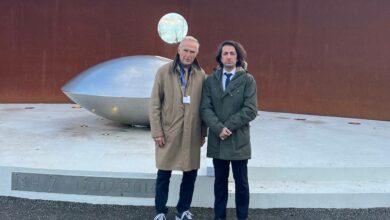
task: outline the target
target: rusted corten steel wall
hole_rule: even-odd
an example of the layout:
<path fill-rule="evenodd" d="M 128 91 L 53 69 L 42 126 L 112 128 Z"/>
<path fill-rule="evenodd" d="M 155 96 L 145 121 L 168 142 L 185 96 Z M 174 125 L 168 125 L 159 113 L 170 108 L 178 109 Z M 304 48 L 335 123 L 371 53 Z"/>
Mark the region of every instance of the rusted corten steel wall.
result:
<path fill-rule="evenodd" d="M 123 56 L 146 54 L 173 58 L 177 45 L 168 45 L 161 40 L 157 33 L 157 24 L 161 16 L 169 12 L 178 12 L 186 18 L 189 25 L 189 34 L 198 38 L 201 43 L 199 59 L 205 70 L 210 73 L 215 64 L 214 56 L 217 45 L 224 39 L 233 39 L 239 41 L 247 48 L 249 68 L 258 82 L 259 106 L 261 110 L 390 120 L 390 2 L 386 0 L 253 0 L 240 1 L 222 0 L 209 1 L 204 0 L 35 0 L 0 0 L 0 102 L 42 102 L 47 103 L 70 102 L 59 90 L 66 82 L 87 68 L 104 61 Z"/>

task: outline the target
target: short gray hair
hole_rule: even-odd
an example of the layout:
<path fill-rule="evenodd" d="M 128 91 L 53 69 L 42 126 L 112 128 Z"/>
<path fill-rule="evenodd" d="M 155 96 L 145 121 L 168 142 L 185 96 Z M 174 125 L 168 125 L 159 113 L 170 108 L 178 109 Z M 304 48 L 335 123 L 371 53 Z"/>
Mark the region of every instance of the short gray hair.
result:
<path fill-rule="evenodd" d="M 191 36 L 185 36 L 181 42 L 180 41 L 179 47 L 183 46 L 182 45 L 182 42 L 189 40 L 190 41 L 196 42 L 198 45 L 198 50 L 200 46 L 200 43 L 199 42 L 195 37 Z"/>

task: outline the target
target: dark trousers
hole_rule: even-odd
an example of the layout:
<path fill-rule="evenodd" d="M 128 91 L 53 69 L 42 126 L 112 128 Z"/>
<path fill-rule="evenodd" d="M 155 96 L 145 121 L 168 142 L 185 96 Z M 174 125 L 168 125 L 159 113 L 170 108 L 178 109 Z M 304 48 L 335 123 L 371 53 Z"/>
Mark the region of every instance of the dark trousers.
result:
<path fill-rule="evenodd" d="M 182 183 L 181 181 L 180 189 L 179 200 L 176 208 L 179 213 L 189 210 L 192 200 L 194 190 L 194 186 L 197 175 L 197 170 L 193 170 L 191 171 L 183 172 Z M 167 213 L 168 209 L 166 205 L 168 199 L 170 178 L 172 171 L 158 170 L 157 175 L 156 185 L 155 204 L 156 213 Z"/>
<path fill-rule="evenodd" d="M 249 186 L 248 181 L 247 166 L 248 160 L 228 161 L 227 160 L 213 159 L 214 170 L 215 172 L 214 193 L 215 197 L 214 208 L 215 219 L 226 219 L 226 209 L 228 198 L 228 187 L 229 167 L 231 162 L 233 175 L 235 182 L 235 195 L 236 211 L 236 215 L 238 219 L 248 219 L 249 197 Z"/>

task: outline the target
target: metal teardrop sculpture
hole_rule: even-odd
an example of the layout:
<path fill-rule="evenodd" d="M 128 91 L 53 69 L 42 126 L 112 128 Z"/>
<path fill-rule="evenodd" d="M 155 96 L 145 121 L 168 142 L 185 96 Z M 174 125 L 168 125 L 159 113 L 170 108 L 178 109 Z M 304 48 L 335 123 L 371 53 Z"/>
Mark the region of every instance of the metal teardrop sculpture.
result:
<path fill-rule="evenodd" d="M 171 61 L 170 59 L 157 56 L 140 55 L 138 56 L 131 56 L 114 59 L 104 62 L 85 70 L 62 87 L 62 91 L 72 100 L 84 108 L 102 117 L 121 123 L 135 125 L 149 125 L 148 110 L 149 103 L 155 75 L 159 67 Z"/>

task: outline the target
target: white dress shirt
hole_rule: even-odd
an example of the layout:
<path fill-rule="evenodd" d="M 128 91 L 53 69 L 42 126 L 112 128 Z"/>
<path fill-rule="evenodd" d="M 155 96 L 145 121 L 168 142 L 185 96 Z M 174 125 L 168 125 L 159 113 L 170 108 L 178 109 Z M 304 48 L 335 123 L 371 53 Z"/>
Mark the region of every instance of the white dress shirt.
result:
<path fill-rule="evenodd" d="M 227 77 L 225 74 L 226 73 L 231 73 L 232 75 L 230 78 L 230 80 L 232 80 L 235 74 L 236 70 L 236 68 L 234 68 L 234 69 L 230 71 L 225 71 L 227 70 L 223 69 L 222 79 L 222 83 L 223 91 L 225 91 L 226 87 L 225 89 L 225 84 Z"/>

